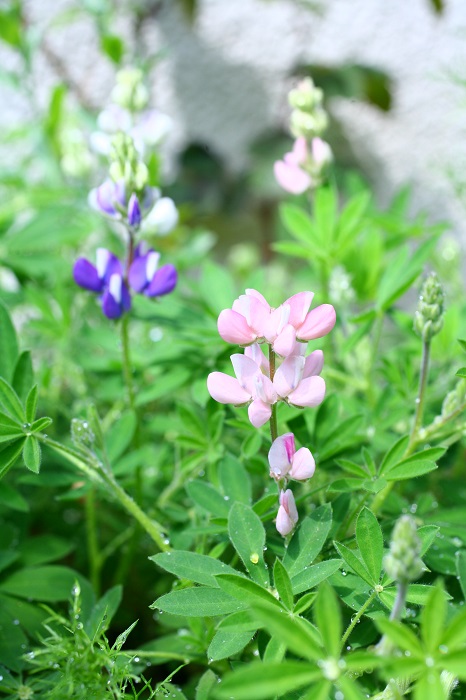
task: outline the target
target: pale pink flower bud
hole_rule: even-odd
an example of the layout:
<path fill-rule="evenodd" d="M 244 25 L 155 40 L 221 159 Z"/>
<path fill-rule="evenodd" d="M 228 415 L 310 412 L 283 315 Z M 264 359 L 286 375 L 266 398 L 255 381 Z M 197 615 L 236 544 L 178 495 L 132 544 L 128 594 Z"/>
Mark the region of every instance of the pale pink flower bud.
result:
<path fill-rule="evenodd" d="M 244 317 L 239 312 L 228 309 L 221 312 L 218 319 L 218 331 L 220 335 L 225 341 L 233 344 L 246 345 L 253 343 L 256 339 L 256 334 L 252 331 Z"/>
<path fill-rule="evenodd" d="M 309 449 L 303 447 L 296 451 L 295 446 L 295 441 L 293 433 L 287 433 L 275 439 L 269 451 L 268 457 L 270 468 L 270 474 L 273 478 L 280 479 L 288 476 L 296 480 L 305 480 L 313 476 L 315 469 L 315 461 Z"/>
<path fill-rule="evenodd" d="M 281 535 L 285 537 L 293 530 L 299 518 L 294 498 L 292 491 L 289 489 L 280 493 L 280 504 L 277 515 L 276 522 L 276 528 Z"/>

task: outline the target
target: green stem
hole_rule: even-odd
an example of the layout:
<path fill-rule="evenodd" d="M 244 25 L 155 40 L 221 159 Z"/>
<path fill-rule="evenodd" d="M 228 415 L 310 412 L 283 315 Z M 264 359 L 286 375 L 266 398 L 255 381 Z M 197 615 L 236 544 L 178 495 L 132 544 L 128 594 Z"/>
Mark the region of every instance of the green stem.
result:
<path fill-rule="evenodd" d="M 418 434 L 422 424 L 425 401 L 427 381 L 429 368 L 430 346 L 430 341 L 423 341 L 421 365 L 418 393 L 416 400 L 416 409 L 413 424 L 406 449 L 402 457 L 404 459 L 412 454 L 415 450 L 418 444 Z M 375 497 L 371 505 L 372 512 L 376 515 L 380 509 L 396 483 L 395 481 L 390 481 Z"/>
<path fill-rule="evenodd" d="M 424 341 L 422 351 L 421 370 L 420 374 L 418 394 L 416 400 L 416 409 L 414 421 L 407 449 L 407 456 L 413 451 L 416 444 L 419 430 L 422 426 L 422 422 L 424 409 L 427 382 L 429 366 L 430 348 L 430 341 Z"/>
<path fill-rule="evenodd" d="M 270 419 L 270 428 L 272 444 L 278 436 L 277 415 L 277 404 L 272 404 L 272 413 Z M 276 362 L 276 356 L 271 345 L 269 345 L 269 355 L 270 377 L 272 382 L 274 377 L 275 372 Z"/>
<path fill-rule="evenodd" d="M 354 629 L 356 625 L 369 607 L 372 603 L 378 594 L 378 590 L 374 590 L 366 601 L 357 613 L 353 617 L 350 624 L 346 630 L 342 638 L 341 643 L 342 650 L 346 642 Z"/>
<path fill-rule="evenodd" d="M 89 564 L 89 577 L 95 593 L 98 597 L 100 590 L 100 573 L 102 560 L 100 555 L 97 531 L 97 523 L 95 503 L 95 489 L 92 485 L 86 496 L 85 502 L 86 514 L 86 525 L 87 545 Z"/>
<path fill-rule="evenodd" d="M 82 471 L 95 480 L 102 482 L 108 487 L 108 490 L 113 496 L 122 506 L 141 526 L 158 546 L 161 551 L 168 551 L 170 548 L 164 539 L 162 526 L 156 521 L 148 517 L 140 507 L 133 499 L 118 483 L 112 473 L 94 459 L 87 459 L 75 450 L 65 446 L 55 441 L 40 433 L 34 433 L 36 439 L 52 448 L 57 452 L 65 457 Z"/>
<path fill-rule="evenodd" d="M 394 605 L 389 618 L 391 621 L 395 621 L 400 620 L 405 605 L 408 588 L 408 582 L 399 582 L 397 587 L 397 591 Z"/>
<path fill-rule="evenodd" d="M 122 355 L 123 371 L 127 394 L 128 402 L 130 409 L 135 410 L 135 398 L 131 363 L 129 341 L 129 314 L 124 314 L 122 318 L 120 327 L 121 333 Z"/>

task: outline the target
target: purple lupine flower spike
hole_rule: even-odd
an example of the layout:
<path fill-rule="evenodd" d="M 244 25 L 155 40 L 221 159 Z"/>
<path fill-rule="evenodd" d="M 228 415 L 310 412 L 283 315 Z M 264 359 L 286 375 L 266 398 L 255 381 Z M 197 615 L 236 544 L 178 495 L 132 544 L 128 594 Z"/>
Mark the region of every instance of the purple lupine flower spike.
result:
<path fill-rule="evenodd" d="M 103 295 L 102 300 L 102 311 L 109 319 L 116 319 L 121 317 L 123 313 L 131 308 L 131 300 L 129 292 L 123 279 L 121 274 L 115 273 L 111 275 L 108 286 Z"/>
<path fill-rule="evenodd" d="M 141 210 L 139 203 L 138 197 L 133 193 L 130 198 L 128 205 L 128 223 L 130 227 L 135 228 L 139 227 L 142 219 Z"/>
<path fill-rule="evenodd" d="M 122 218 L 118 207 L 125 207 L 126 202 L 125 187 L 124 182 L 114 182 L 113 180 L 107 179 L 104 183 L 90 192 L 89 197 L 89 205 L 96 210 L 113 218 Z"/>
<path fill-rule="evenodd" d="M 76 283 L 81 287 L 90 291 L 97 292 L 101 292 L 104 286 L 104 280 L 100 278 L 96 267 L 85 258 L 79 258 L 75 263 L 73 269 L 73 276 Z"/>

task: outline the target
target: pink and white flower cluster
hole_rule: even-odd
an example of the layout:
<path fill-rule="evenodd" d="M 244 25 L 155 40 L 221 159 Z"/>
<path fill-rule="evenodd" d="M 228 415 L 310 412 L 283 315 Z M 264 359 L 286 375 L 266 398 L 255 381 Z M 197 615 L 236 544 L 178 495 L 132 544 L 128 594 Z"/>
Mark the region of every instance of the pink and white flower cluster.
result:
<path fill-rule="evenodd" d="M 307 291 L 298 293 L 288 299 L 277 308 L 272 308 L 261 294 L 253 289 L 247 289 L 245 293 L 235 300 L 231 309 L 222 310 L 218 319 L 219 334 L 225 341 L 245 347 L 244 354 L 236 353 L 231 356 L 235 377 L 219 372 L 212 372 L 207 379 L 208 390 L 213 399 L 223 404 L 248 405 L 248 417 L 253 426 L 259 428 L 272 418 L 274 406 L 279 400 L 300 408 L 317 406 L 323 401 L 325 394 L 325 382 L 320 375 L 324 362 L 323 351 L 315 350 L 306 356 L 307 342 L 324 336 L 332 330 L 335 324 L 336 316 L 333 306 L 324 304 L 310 310 L 314 293 Z M 314 474 L 315 464 L 312 455 L 306 447 L 295 451 L 294 437 L 290 432 L 275 439 L 269 453 L 270 474 L 280 486 L 280 503 L 277 519 L 277 529 L 284 536 L 290 533 L 298 520 L 298 516 L 292 492 L 286 488 L 289 479 L 302 480 L 310 478 Z M 261 344 L 269 345 L 270 361 L 262 351 Z M 277 357 L 282 358 L 281 364 L 275 369 Z"/>
<path fill-rule="evenodd" d="M 220 372 L 214 372 L 209 375 L 207 382 L 209 392 L 213 398 L 221 403 L 237 405 L 249 404 L 248 413 L 251 423 L 256 427 L 261 427 L 271 418 L 273 405 L 280 401 L 299 407 L 318 406 L 325 396 L 325 381 L 319 376 L 323 366 L 323 353 L 318 349 L 306 357 L 306 341 L 323 337 L 333 328 L 336 319 L 334 307 L 326 303 L 309 311 L 313 296 L 312 292 L 301 292 L 291 297 L 276 309 L 272 308 L 257 290 L 249 289 L 233 303 L 232 309 L 221 311 L 218 320 L 218 329 L 221 337 L 228 342 L 246 346 L 244 354 L 238 353 L 230 356 L 236 378 Z M 270 373 L 269 364 L 260 347 L 261 342 L 268 344 L 275 353 L 285 359 L 274 374 Z"/>

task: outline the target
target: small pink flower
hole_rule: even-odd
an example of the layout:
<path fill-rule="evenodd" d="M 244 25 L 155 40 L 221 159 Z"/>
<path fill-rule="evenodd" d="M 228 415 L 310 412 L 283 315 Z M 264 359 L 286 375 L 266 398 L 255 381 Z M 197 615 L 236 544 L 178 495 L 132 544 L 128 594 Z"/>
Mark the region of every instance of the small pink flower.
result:
<path fill-rule="evenodd" d="M 316 373 L 322 369 L 320 358 L 322 351 L 316 351 L 317 355 L 311 354 L 307 359 L 300 355 L 292 355 L 285 359 L 274 375 L 273 387 L 279 398 L 294 406 L 303 407 L 311 407 L 319 405 L 323 401 L 325 394 L 325 381 Z"/>
<path fill-rule="evenodd" d="M 277 181 L 284 190 L 293 194 L 301 194 L 311 187 L 312 183 L 311 177 L 301 166 L 308 160 L 308 154 L 306 141 L 302 136 L 295 141 L 292 151 L 285 154 L 283 160 L 276 161 L 274 165 L 274 173 Z"/>
<path fill-rule="evenodd" d="M 287 433 L 275 439 L 270 449 L 268 456 L 271 477 L 280 479 L 286 476 L 299 481 L 308 479 L 313 476 L 315 469 L 315 462 L 309 448 L 303 447 L 296 451 L 295 446 L 295 441 L 293 433 Z"/>
<path fill-rule="evenodd" d="M 285 491 L 281 491 L 279 499 L 280 504 L 279 507 L 276 520 L 276 527 L 279 533 L 284 537 L 288 535 L 294 528 L 299 518 L 294 498 L 292 491 L 289 489 Z"/>

